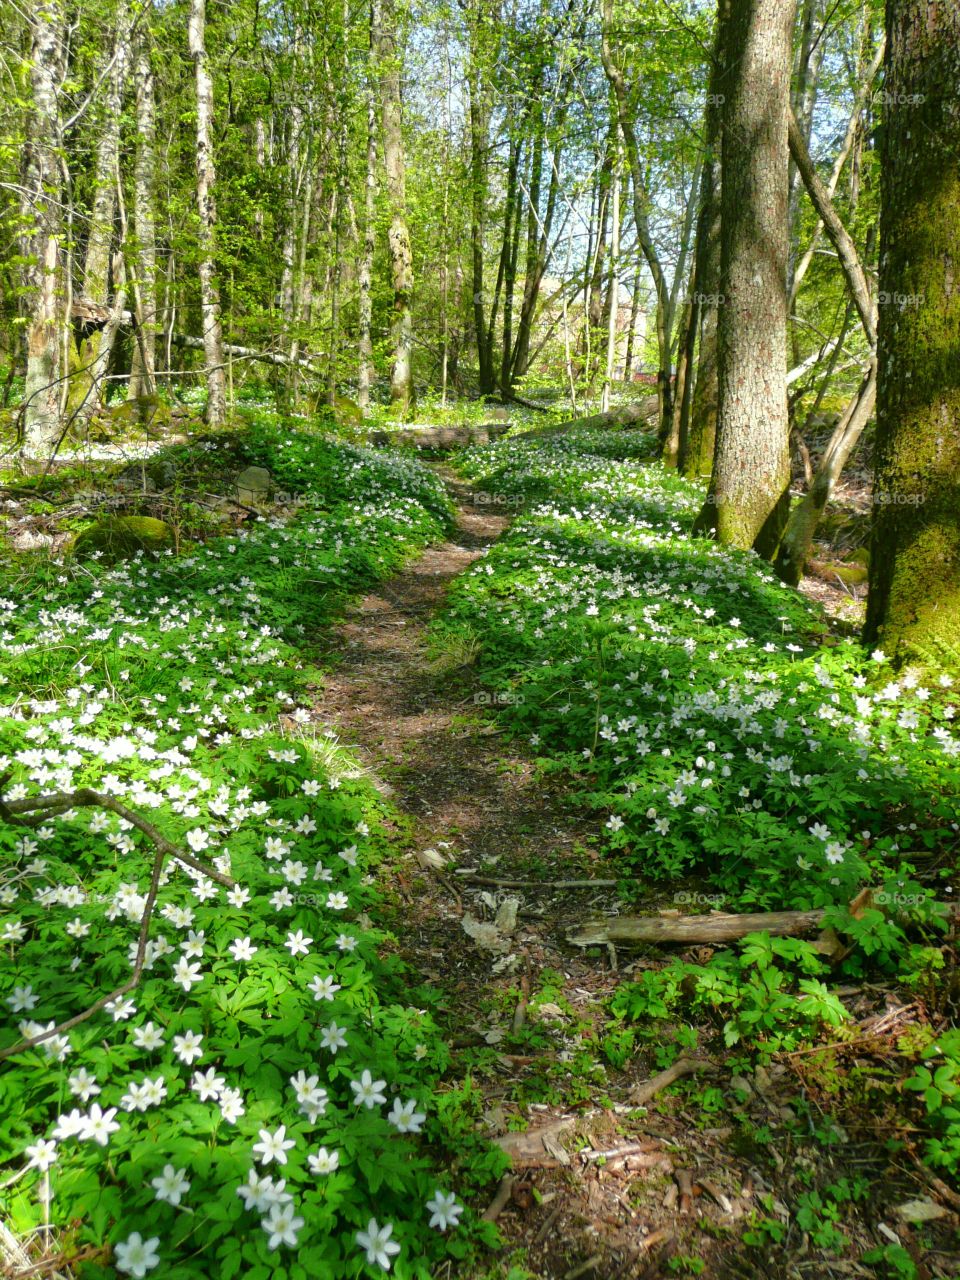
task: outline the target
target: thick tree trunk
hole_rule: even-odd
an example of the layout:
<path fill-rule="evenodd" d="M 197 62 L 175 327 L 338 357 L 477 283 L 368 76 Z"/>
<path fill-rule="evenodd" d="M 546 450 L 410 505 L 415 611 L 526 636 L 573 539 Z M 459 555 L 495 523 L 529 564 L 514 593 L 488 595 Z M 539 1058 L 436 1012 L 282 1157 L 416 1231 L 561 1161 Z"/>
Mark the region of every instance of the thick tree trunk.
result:
<path fill-rule="evenodd" d="M 885 116 L 882 137 L 881 223 L 876 456 L 870 586 L 865 637 L 896 659 L 956 663 L 960 648 L 960 384 L 956 375 L 960 342 L 960 174 L 960 7 L 948 0 L 887 0 L 887 48 L 884 80 Z"/>
<path fill-rule="evenodd" d="M 696 525 L 701 532 L 713 527 L 720 542 L 774 557 L 789 510 L 790 461 L 786 385 L 787 327 L 786 284 L 787 254 L 787 128 L 790 82 L 790 50 L 795 4 L 792 0 L 735 0 L 730 9 L 728 33 L 722 38 L 724 64 L 722 121 L 721 271 L 724 299 L 718 315 L 718 359 L 719 391 L 715 464 L 707 501 Z"/>
<path fill-rule="evenodd" d="M 216 237 L 215 167 L 212 146 L 214 111 L 213 83 L 209 68 L 205 40 L 206 0 L 190 0 L 188 34 L 190 55 L 195 65 L 197 119 L 196 124 L 197 156 L 196 160 L 199 264 L 207 399 L 206 420 L 212 426 L 220 426 L 227 420 L 226 385 L 219 287 L 215 261 Z"/>
<path fill-rule="evenodd" d="M 57 91 L 63 72 L 63 15 L 60 0 L 40 0 L 32 16 L 30 61 L 31 106 L 26 135 L 23 195 L 25 282 L 28 288 L 27 361 L 21 451 L 25 460 L 49 459 L 57 445 L 61 432 L 60 411 L 61 343 L 65 325 L 63 283 L 60 260 L 62 233 L 62 189 L 58 156 L 60 125 Z"/>
<path fill-rule="evenodd" d="M 136 155 L 134 165 L 135 283 L 133 288 L 140 338 L 134 347 L 128 397 L 133 399 L 152 394 L 155 388 L 156 337 L 158 330 L 156 279 L 156 226 L 154 208 L 156 169 L 156 110 L 154 77 L 147 34 L 138 37 L 135 65 L 137 125 Z"/>
<path fill-rule="evenodd" d="M 386 186 L 390 204 L 388 239 L 394 298 L 394 354 L 391 372 L 391 399 L 405 416 L 412 406 L 414 397 L 412 366 L 413 334 L 412 296 L 414 283 L 412 248 L 406 217 L 405 159 L 402 130 L 401 63 L 397 45 L 395 0 L 373 0 L 371 12 L 371 42 L 380 71 L 380 100 Z"/>

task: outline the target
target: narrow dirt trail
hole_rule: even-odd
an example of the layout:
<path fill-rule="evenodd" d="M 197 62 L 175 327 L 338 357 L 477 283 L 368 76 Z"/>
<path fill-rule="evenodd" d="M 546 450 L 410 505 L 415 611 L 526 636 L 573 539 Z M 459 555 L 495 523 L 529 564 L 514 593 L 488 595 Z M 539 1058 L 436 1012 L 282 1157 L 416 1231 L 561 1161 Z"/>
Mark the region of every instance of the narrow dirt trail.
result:
<path fill-rule="evenodd" d="M 685 1132 L 685 1120 L 638 1114 L 629 1101 L 630 1088 L 651 1073 L 649 1063 L 632 1062 L 621 1072 L 598 1062 L 596 1036 L 603 1022 L 603 1003 L 621 978 L 606 959 L 587 958 L 564 944 L 564 926 L 616 906 L 616 893 L 610 887 L 555 889 L 553 880 L 610 877 L 593 848 L 600 824 L 569 805 L 561 785 L 537 776 L 528 757 L 504 741 L 483 710 L 479 685 L 470 661 L 432 661 L 427 632 L 453 581 L 505 531 L 510 519 L 494 513 L 446 468 L 440 471 L 459 509 L 454 541 L 435 546 L 351 608 L 329 639 L 325 658 L 329 671 L 315 701 L 317 713 L 352 748 L 407 821 L 398 834 L 411 850 L 385 871 L 383 887 L 405 958 L 429 982 L 444 992 L 458 1076 L 469 1070 L 483 1091 L 485 1132 L 514 1146 L 514 1181 L 497 1219 L 508 1245 L 501 1258 L 519 1262 L 543 1280 L 659 1275 L 681 1243 L 671 1196 L 678 1134 Z M 518 921 L 499 954 L 482 948 L 464 931 L 464 917 L 492 923 L 497 907 L 509 896 L 519 908 Z M 538 882 L 522 889 L 468 884 L 455 869 L 480 868 L 492 879 Z M 421 866 L 416 854 L 434 848 L 448 861 L 441 871 Z M 596 1155 L 626 1149 L 618 1164 Z M 731 1194 L 740 1193 L 742 1176 L 734 1172 Z M 637 1205 L 638 1176 L 648 1203 Z M 535 1135 L 539 1128 L 553 1128 L 543 1142 Z M 592 1156 L 570 1154 L 586 1143 Z"/>

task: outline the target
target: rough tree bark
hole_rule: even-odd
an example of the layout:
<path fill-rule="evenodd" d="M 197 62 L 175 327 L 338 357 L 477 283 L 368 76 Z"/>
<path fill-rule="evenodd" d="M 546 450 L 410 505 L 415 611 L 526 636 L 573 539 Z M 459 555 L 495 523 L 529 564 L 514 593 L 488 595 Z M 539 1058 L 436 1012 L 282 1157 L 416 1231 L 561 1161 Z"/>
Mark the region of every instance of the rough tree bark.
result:
<path fill-rule="evenodd" d="M 60 127 L 57 88 L 63 73 L 63 11 L 59 0 L 47 0 L 37 5 L 32 18 L 30 61 L 31 107 L 27 125 L 24 158 L 23 207 L 25 231 L 23 249 L 28 315 L 26 334 L 27 361 L 21 451 L 25 460 L 47 459 L 54 452 L 60 433 L 61 339 L 65 323 L 60 262 L 62 231 L 62 196 L 58 154 Z"/>
<path fill-rule="evenodd" d="M 952 0 L 886 0 L 887 42 L 882 140 L 877 419 L 871 570 L 865 638 L 898 660 L 956 663 L 960 652 L 960 381 L 957 372 L 960 332 L 960 147 L 960 7 Z"/>
<path fill-rule="evenodd" d="M 405 160 L 402 132 L 401 64 L 397 43 L 397 20 L 394 0 L 373 0 L 371 11 L 371 43 L 380 70 L 379 87 L 386 185 L 390 206 L 388 238 L 394 293 L 394 355 L 391 373 L 391 399 L 404 415 L 409 411 L 414 400 L 412 366 L 413 332 L 412 298 L 414 278 L 411 240 L 406 217 Z"/>
<path fill-rule="evenodd" d="M 190 0 L 188 31 L 189 52 L 195 64 L 197 118 L 196 123 L 197 152 L 196 165 L 197 188 L 199 268 L 206 382 L 208 393 L 206 419 L 211 426 L 222 426 L 227 417 L 225 368 L 219 287 L 215 262 L 216 234 L 215 169 L 212 145 L 214 110 L 213 83 L 209 68 L 205 39 L 206 11 L 205 0 Z"/>
<path fill-rule="evenodd" d="M 715 461 L 708 498 L 696 524 L 701 533 L 712 528 L 720 542 L 771 557 L 776 553 L 789 508 L 790 465 L 786 381 L 787 332 L 786 279 L 788 248 L 787 223 L 787 127 L 790 85 L 790 56 L 795 0 L 733 0 L 723 41 L 722 119 L 721 274 L 724 302 L 718 314 L 718 407 Z"/>

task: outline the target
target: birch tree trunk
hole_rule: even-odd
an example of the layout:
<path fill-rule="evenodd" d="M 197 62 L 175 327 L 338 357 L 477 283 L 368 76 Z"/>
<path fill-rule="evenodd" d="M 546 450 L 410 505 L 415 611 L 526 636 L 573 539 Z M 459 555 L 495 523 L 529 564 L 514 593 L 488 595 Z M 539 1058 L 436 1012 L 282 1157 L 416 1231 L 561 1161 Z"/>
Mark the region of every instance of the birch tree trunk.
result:
<path fill-rule="evenodd" d="M 708 498 L 695 526 L 700 533 L 712 528 L 720 542 L 773 558 L 789 511 L 790 458 L 786 384 L 787 308 L 786 304 L 788 172 L 787 128 L 790 99 L 791 40 L 796 0 L 735 0 L 730 9 L 728 32 L 722 40 L 724 63 L 722 120 L 721 275 L 725 300 L 718 313 L 718 409 L 715 463 Z"/>
<path fill-rule="evenodd" d="M 148 37 L 144 31 L 138 38 L 134 66 L 136 89 L 137 135 L 134 167 L 135 283 L 133 287 L 140 338 L 134 345 L 128 399 L 135 399 L 153 394 L 155 387 L 156 341 L 158 327 L 156 276 L 156 226 L 154 206 L 156 165 L 156 109 L 154 76 Z"/>
<path fill-rule="evenodd" d="M 876 454 L 870 584 L 865 640 L 879 643 L 892 658 L 955 665 L 960 649 L 960 391 L 956 365 L 960 348 L 960 168 L 955 161 L 960 145 L 960 7 L 942 0 L 888 0 L 882 157 Z"/>
<path fill-rule="evenodd" d="M 405 159 L 402 131 L 401 63 L 397 43 L 397 25 L 395 0 L 372 0 L 371 17 L 371 43 L 380 71 L 380 100 L 386 186 L 390 204 L 390 221 L 388 235 L 394 298 L 394 355 L 391 373 L 391 399 L 404 416 L 409 412 L 414 400 L 412 367 L 413 330 L 412 297 L 414 280 L 411 238 L 406 218 Z"/>
<path fill-rule="evenodd" d="M 377 180 L 376 111 L 372 86 L 368 85 L 367 98 L 367 132 L 366 167 L 364 185 L 364 222 L 361 260 L 358 267 L 359 329 L 358 405 L 365 413 L 369 410 L 371 398 L 370 392 L 374 376 L 372 332 L 372 282 L 376 237 L 375 209 Z"/>
<path fill-rule="evenodd" d="M 222 426 L 226 420 L 226 385 L 219 287 L 215 262 L 216 230 L 215 170 L 212 146 L 214 107 L 213 85 L 205 44 L 206 0 L 190 0 L 188 35 L 189 52 L 195 64 L 197 122 L 196 126 L 197 154 L 196 159 L 199 269 L 207 399 L 206 420 L 210 426 Z"/>
<path fill-rule="evenodd" d="M 26 230 L 24 237 L 24 280 L 28 289 L 27 360 L 21 453 L 26 461 L 50 458 L 58 442 L 61 430 L 60 413 L 61 340 L 65 326 L 60 259 L 62 231 L 62 193 L 59 168 L 60 124 L 57 90 L 63 71 L 63 15 L 60 0 L 41 0 L 32 17 L 30 60 L 31 107 L 27 126 L 24 165 L 23 213 Z"/>
<path fill-rule="evenodd" d="M 102 308 L 110 305 L 111 266 L 115 229 L 121 111 L 130 55 L 130 9 L 123 0 L 117 6 L 116 27 L 113 51 L 105 51 L 104 58 L 113 64 L 107 80 L 103 109 L 96 121 L 98 136 L 94 169 L 94 185 L 80 299 Z M 92 330 L 79 345 L 67 406 L 76 428 L 84 428 L 101 402 L 103 384 L 117 328 L 115 324 Z"/>

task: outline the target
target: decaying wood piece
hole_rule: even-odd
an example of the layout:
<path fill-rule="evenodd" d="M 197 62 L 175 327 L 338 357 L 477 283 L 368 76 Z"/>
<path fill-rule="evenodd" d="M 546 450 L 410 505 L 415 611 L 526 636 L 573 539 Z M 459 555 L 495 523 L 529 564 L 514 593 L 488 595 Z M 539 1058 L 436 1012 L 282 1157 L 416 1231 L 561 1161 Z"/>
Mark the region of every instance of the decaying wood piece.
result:
<path fill-rule="evenodd" d="M 755 932 L 766 932 L 775 936 L 797 936 L 822 927 L 825 915 L 825 909 L 793 911 L 739 914 L 722 913 L 686 916 L 614 917 L 585 922 L 568 930 L 567 941 L 578 946 L 649 944 L 717 943 L 735 940 Z"/>
<path fill-rule="evenodd" d="M 797 936 L 822 929 L 813 946 L 832 961 L 842 958 L 850 950 L 831 927 L 823 928 L 826 909 L 807 910 L 737 914 L 715 912 L 699 915 L 664 914 L 652 917 L 612 917 L 586 921 L 567 930 L 567 940 L 573 945 L 581 946 L 716 943 L 734 941 L 753 933 L 765 932 L 773 936 Z M 874 891 L 869 886 L 859 892 L 848 904 L 849 913 L 856 918 L 874 906 Z M 956 914 L 957 904 L 938 902 L 935 906 L 945 920 Z"/>
<path fill-rule="evenodd" d="M 715 1073 L 717 1069 L 716 1064 L 704 1059 L 682 1058 L 630 1092 L 631 1101 L 637 1105 L 643 1105 L 649 1101 L 658 1093 L 682 1078 L 702 1072 Z"/>
<path fill-rule="evenodd" d="M 492 1139 L 493 1143 L 498 1146 L 509 1155 L 514 1169 L 545 1167 L 554 1167 L 571 1164 L 570 1154 L 560 1145 L 559 1139 L 561 1134 L 575 1126 L 577 1122 L 575 1117 L 566 1117 L 547 1125 L 525 1131 L 513 1132 Z"/>
<path fill-rule="evenodd" d="M 512 1174 L 506 1174 L 501 1180 L 494 1198 L 482 1217 L 484 1221 L 495 1222 L 510 1200 L 515 1180 Z"/>

